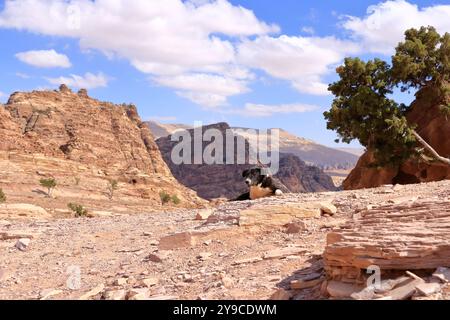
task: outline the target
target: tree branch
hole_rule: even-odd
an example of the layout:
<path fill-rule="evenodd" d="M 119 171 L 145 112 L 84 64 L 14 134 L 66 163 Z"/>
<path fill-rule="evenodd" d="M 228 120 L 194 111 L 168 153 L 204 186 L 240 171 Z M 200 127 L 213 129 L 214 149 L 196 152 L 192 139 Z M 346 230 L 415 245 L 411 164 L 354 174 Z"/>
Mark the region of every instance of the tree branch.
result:
<path fill-rule="evenodd" d="M 443 157 L 437 153 L 437 151 L 426 142 L 415 130 L 412 130 L 413 135 L 415 136 L 419 143 L 423 145 L 433 156 L 435 159 L 448 165 L 450 165 L 450 159 Z"/>

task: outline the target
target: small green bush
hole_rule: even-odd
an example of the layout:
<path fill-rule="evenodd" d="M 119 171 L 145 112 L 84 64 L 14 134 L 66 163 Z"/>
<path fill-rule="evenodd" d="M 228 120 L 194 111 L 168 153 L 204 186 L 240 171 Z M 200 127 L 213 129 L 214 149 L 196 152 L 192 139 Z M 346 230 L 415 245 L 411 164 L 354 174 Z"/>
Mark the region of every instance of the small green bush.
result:
<path fill-rule="evenodd" d="M 88 213 L 87 209 L 86 209 L 81 205 L 74 203 L 69 203 L 68 206 L 69 209 L 74 212 L 76 218 L 77 217 L 86 217 Z"/>
<path fill-rule="evenodd" d="M 162 204 L 164 205 L 170 202 L 171 198 L 171 196 L 167 193 L 168 192 L 162 191 L 159 193 Z"/>
<path fill-rule="evenodd" d="M 51 197 L 54 189 L 57 185 L 57 183 L 55 179 L 53 178 L 48 178 L 46 179 L 42 179 L 39 181 L 41 186 L 47 188 L 48 191 L 47 192 L 48 197 Z"/>
<path fill-rule="evenodd" d="M 170 202 L 171 202 L 176 205 L 180 204 L 181 202 L 177 195 L 171 195 L 168 193 L 164 191 L 162 191 L 159 193 L 161 200 L 162 204 L 164 205 L 169 203 Z"/>
<path fill-rule="evenodd" d="M 6 202 L 6 196 L 2 189 L 0 187 L 0 204 Z"/>
<path fill-rule="evenodd" d="M 118 182 L 117 180 L 111 179 L 108 184 L 108 196 L 111 201 L 114 195 L 114 191 L 118 189 Z"/>
<path fill-rule="evenodd" d="M 172 198 L 172 202 L 176 205 L 180 204 L 181 202 L 181 201 L 178 197 L 177 195 L 173 195 Z"/>

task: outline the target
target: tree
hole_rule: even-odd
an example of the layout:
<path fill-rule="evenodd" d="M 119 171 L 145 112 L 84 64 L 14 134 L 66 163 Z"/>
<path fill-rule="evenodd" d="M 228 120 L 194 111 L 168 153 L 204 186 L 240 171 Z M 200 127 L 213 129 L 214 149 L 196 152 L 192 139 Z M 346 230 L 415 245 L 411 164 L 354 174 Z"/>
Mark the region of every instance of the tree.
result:
<path fill-rule="evenodd" d="M 0 187 L 0 204 L 4 203 L 5 201 L 6 203 L 6 196 L 2 189 Z"/>
<path fill-rule="evenodd" d="M 48 178 L 46 179 L 42 179 L 39 181 L 41 186 L 47 188 L 48 191 L 47 192 L 48 197 L 52 197 L 52 194 L 55 187 L 56 189 L 57 184 L 56 180 L 53 178 Z"/>
<path fill-rule="evenodd" d="M 108 183 L 108 196 L 111 201 L 114 195 L 114 191 L 118 189 L 118 182 L 116 180 L 111 179 Z"/>
<path fill-rule="evenodd" d="M 398 86 L 403 92 L 412 89 L 419 90 L 426 88 L 432 88 L 436 92 L 437 98 L 443 110 L 450 109 L 450 104 L 448 100 L 448 93 L 450 73 L 450 33 L 440 36 L 433 27 L 417 29 L 410 29 L 405 32 L 405 41 L 399 44 L 393 57 L 391 65 L 379 59 L 370 60 L 365 62 L 358 58 L 346 58 L 343 65 L 336 70 L 340 80 L 330 85 L 329 89 L 335 96 L 330 110 L 324 113 L 328 129 L 337 131 L 339 138 L 335 141 L 348 143 L 356 139 L 364 146 L 373 151 L 378 165 L 397 164 L 414 156 L 423 156 L 425 149 L 434 159 L 450 165 L 450 160 L 440 156 L 415 130 L 414 124 L 409 124 L 405 116 L 410 106 L 398 103 L 389 97 Z M 423 148 L 418 148 L 419 143 Z"/>

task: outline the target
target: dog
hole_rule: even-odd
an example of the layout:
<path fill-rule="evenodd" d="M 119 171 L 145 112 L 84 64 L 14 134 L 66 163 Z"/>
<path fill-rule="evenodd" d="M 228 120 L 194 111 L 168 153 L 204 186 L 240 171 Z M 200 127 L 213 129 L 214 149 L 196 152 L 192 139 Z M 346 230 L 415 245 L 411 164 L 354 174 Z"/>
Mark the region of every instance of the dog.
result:
<path fill-rule="evenodd" d="M 239 201 L 254 200 L 266 197 L 275 196 L 279 196 L 285 193 L 287 189 L 278 181 L 269 175 L 262 175 L 262 168 L 252 168 L 254 169 L 245 170 L 242 175 L 245 180 L 245 182 L 249 188 L 249 192 L 243 194 L 237 198 L 231 201 Z"/>

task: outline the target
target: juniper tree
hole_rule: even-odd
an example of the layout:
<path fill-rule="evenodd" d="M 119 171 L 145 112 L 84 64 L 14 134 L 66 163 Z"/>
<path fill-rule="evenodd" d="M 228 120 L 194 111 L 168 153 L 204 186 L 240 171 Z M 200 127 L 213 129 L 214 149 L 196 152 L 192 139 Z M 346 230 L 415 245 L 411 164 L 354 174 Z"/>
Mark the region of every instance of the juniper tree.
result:
<path fill-rule="evenodd" d="M 404 91 L 431 88 L 435 91 L 442 110 L 450 114 L 449 89 L 450 67 L 450 34 L 439 35 L 433 27 L 423 27 L 418 30 L 410 29 L 405 32 L 405 41 L 398 45 L 391 65 L 379 59 L 375 59 L 365 62 L 358 58 L 346 58 L 343 65 L 336 69 L 340 79 L 328 87 L 335 96 L 330 110 L 324 113 L 328 129 L 337 131 L 339 139 L 335 141 L 349 143 L 356 139 L 364 146 L 373 151 L 378 164 L 397 164 L 414 156 L 423 156 L 425 149 L 437 160 L 450 165 L 450 160 L 439 155 L 415 130 L 414 124 L 407 123 L 406 114 L 409 107 L 390 98 L 396 87 Z M 423 148 L 418 148 L 419 143 Z"/>

